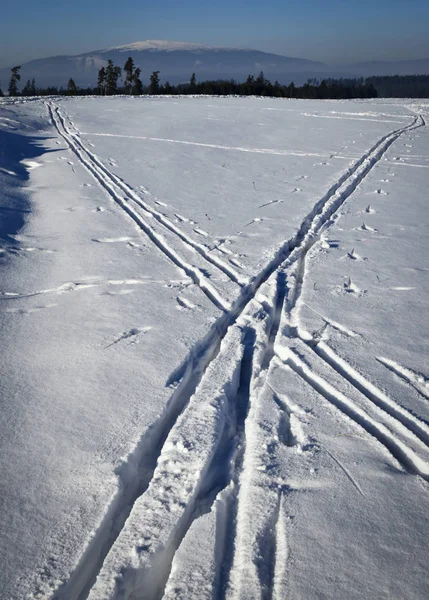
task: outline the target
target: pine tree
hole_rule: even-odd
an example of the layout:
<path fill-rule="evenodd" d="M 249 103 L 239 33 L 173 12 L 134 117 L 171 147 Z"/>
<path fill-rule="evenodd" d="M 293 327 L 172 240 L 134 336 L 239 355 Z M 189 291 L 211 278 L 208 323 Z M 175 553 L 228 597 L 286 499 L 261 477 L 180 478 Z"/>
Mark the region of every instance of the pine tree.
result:
<path fill-rule="evenodd" d="M 106 94 L 111 95 L 117 93 L 118 80 L 121 76 L 122 71 L 120 67 L 114 66 L 113 61 L 109 58 L 108 63 L 106 70 Z"/>
<path fill-rule="evenodd" d="M 105 67 L 101 67 L 101 68 L 98 73 L 98 77 L 97 86 L 98 87 L 100 91 L 100 95 L 101 95 L 105 94 L 106 82 L 106 71 Z"/>
<path fill-rule="evenodd" d="M 256 79 L 255 84 L 255 93 L 258 95 L 263 95 L 264 93 L 264 89 L 266 86 L 267 82 L 265 79 L 263 71 L 262 70 Z"/>
<path fill-rule="evenodd" d="M 196 77 L 195 73 L 193 73 L 190 79 L 190 81 L 189 88 L 191 93 L 195 92 L 196 88 Z"/>
<path fill-rule="evenodd" d="M 125 86 L 131 96 L 135 82 L 135 68 L 133 58 L 129 57 L 126 62 L 123 69 L 126 75 L 125 78 Z"/>
<path fill-rule="evenodd" d="M 126 74 L 125 81 L 125 86 L 129 94 L 141 95 L 143 91 L 143 85 L 140 78 L 141 69 L 134 66 L 134 62 L 132 58 L 133 57 L 129 57 L 126 62 L 123 69 Z"/>
<path fill-rule="evenodd" d="M 136 95 L 142 95 L 143 93 L 143 86 L 142 82 L 140 78 L 141 70 L 140 68 L 136 68 L 134 74 L 134 82 L 133 93 Z"/>
<path fill-rule="evenodd" d="M 22 90 L 21 95 L 24 96 L 31 96 L 33 95 L 32 93 L 31 82 L 29 79 L 26 84 Z"/>
<path fill-rule="evenodd" d="M 21 68 L 21 66 L 16 66 L 11 69 L 11 77 L 8 90 L 9 92 L 9 96 L 17 96 L 18 94 L 18 89 L 17 84 L 19 80 L 20 82 L 21 76 L 19 72 Z"/>
<path fill-rule="evenodd" d="M 37 91 L 35 79 L 33 78 L 31 82 L 31 95 L 35 96 L 36 94 L 37 96 Z"/>
<path fill-rule="evenodd" d="M 160 80 L 159 75 L 160 71 L 154 71 L 150 77 L 150 79 L 149 94 L 154 95 L 159 93 L 160 87 Z"/>
<path fill-rule="evenodd" d="M 76 95 L 77 93 L 77 87 L 73 79 L 71 77 L 68 82 L 67 89 L 67 94 L 70 95 Z"/>
<path fill-rule="evenodd" d="M 0 89 L 0 97 L 3 97 L 4 95 L 4 94 L 1 88 Z"/>

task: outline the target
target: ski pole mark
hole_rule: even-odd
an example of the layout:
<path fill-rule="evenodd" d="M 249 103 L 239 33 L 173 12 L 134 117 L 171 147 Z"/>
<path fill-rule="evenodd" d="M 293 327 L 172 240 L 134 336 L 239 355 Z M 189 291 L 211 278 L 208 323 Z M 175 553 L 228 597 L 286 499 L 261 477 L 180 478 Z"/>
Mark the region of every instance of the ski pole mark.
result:
<path fill-rule="evenodd" d="M 342 462 L 337 459 L 329 449 L 325 445 L 320 442 L 319 441 L 319 445 L 324 448 L 324 449 L 327 453 L 334 461 L 340 468 L 345 474 L 352 484 L 363 497 L 365 497 L 365 495 L 361 488 L 349 471 Z"/>

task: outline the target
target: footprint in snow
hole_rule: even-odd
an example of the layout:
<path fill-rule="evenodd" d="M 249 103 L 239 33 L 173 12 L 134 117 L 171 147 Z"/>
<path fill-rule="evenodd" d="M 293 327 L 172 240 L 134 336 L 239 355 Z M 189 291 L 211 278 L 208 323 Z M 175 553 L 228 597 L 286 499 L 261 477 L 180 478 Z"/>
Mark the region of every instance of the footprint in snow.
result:
<path fill-rule="evenodd" d="M 106 237 L 107 238 L 93 238 L 92 240 L 93 242 L 102 243 L 111 243 L 124 242 L 128 242 L 133 238 L 127 237 L 110 238 Z"/>
<path fill-rule="evenodd" d="M 359 214 L 375 214 L 376 211 L 374 210 L 370 204 L 363 210 L 359 211 L 358 215 Z"/>
<path fill-rule="evenodd" d="M 332 248 L 334 248 L 334 249 L 339 247 L 339 240 L 332 240 L 325 238 L 321 238 L 320 243 L 320 247 L 323 249 L 328 250 Z"/>
<path fill-rule="evenodd" d="M 346 256 L 343 258 L 356 261 L 361 260 L 367 260 L 366 258 L 362 258 L 355 250 L 355 248 L 352 248 L 351 251 L 347 252 Z"/>
<path fill-rule="evenodd" d="M 342 288 L 343 292 L 345 292 L 349 294 L 357 294 L 362 295 L 360 294 L 366 293 L 366 291 L 362 292 L 352 281 L 350 277 L 348 277 L 344 283 Z"/>
<path fill-rule="evenodd" d="M 219 251 L 226 255 L 232 255 L 233 253 L 232 251 L 227 248 L 224 247 L 219 245 L 217 248 Z"/>
<path fill-rule="evenodd" d="M 65 211 L 70 212 L 75 212 L 80 210 L 84 210 L 84 207 L 80 206 L 74 206 L 64 209 Z"/>
<path fill-rule="evenodd" d="M 189 219 L 188 219 L 184 217 L 178 213 L 174 213 L 174 215 L 179 222 L 189 222 Z"/>
<path fill-rule="evenodd" d="M 238 268 L 243 269 L 244 267 L 242 263 L 236 259 L 231 257 L 230 259 L 229 257 L 229 262 L 234 265 L 234 266 Z"/>
<path fill-rule="evenodd" d="M 264 219 L 262 218 L 254 218 L 254 219 L 245 225 L 245 227 L 247 227 L 255 223 L 259 223 L 264 221 Z"/>
<path fill-rule="evenodd" d="M 51 304 L 41 305 L 26 309 L 20 308 L 7 308 L 5 312 L 8 313 L 23 315 L 28 315 L 39 311 L 57 306 L 56 302 Z"/>
<path fill-rule="evenodd" d="M 130 345 L 134 344 L 138 342 L 138 336 L 141 334 L 145 334 L 153 328 L 149 327 L 139 327 L 137 328 L 133 328 L 125 332 L 118 338 L 106 347 L 106 349 L 116 344 L 126 340 L 131 340 Z"/>
<path fill-rule="evenodd" d="M 132 250 L 140 253 L 143 254 L 147 252 L 147 246 L 144 244 L 139 244 L 131 241 L 127 243 L 127 247 Z"/>
<path fill-rule="evenodd" d="M 367 225 L 363 222 L 361 226 L 355 229 L 361 231 L 373 232 L 377 232 L 378 230 Z"/>
<path fill-rule="evenodd" d="M 207 237 L 209 234 L 205 231 L 199 228 L 194 228 L 194 232 L 204 237 Z"/>
<path fill-rule="evenodd" d="M 274 200 L 270 201 L 258 206 L 258 208 L 261 208 L 269 206 L 273 204 L 280 203 L 281 203 L 284 201 L 281 199 L 277 200 Z"/>
<path fill-rule="evenodd" d="M 191 302 L 183 297 L 178 296 L 177 295 L 176 300 L 179 306 L 178 305 L 179 310 L 184 309 L 194 309 L 197 307 Z"/>
<path fill-rule="evenodd" d="M 51 254 L 56 252 L 56 250 L 48 249 L 37 247 L 0 247 L 0 254 L 9 253 L 9 254 L 18 255 L 35 252 L 47 253 Z"/>

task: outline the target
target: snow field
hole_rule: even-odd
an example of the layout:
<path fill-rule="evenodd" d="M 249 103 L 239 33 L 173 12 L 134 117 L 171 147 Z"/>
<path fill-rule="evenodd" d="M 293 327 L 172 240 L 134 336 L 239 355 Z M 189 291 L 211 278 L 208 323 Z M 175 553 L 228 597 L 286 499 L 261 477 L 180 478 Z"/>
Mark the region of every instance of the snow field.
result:
<path fill-rule="evenodd" d="M 36 117 L 59 147 L 59 161 L 45 153 L 30 174 L 31 198 L 38 210 L 5 249 L 7 279 L 1 301 L 26 311 L 34 325 L 19 333 L 18 313 L 4 312 L 11 354 L 5 368 L 9 391 L 18 389 L 15 371 L 26 339 L 39 340 L 24 364 L 23 381 L 53 372 L 25 393 L 32 443 L 16 452 L 16 436 L 5 446 L 15 465 L 47 460 L 33 429 L 51 416 L 44 447 L 64 445 L 38 491 L 30 471 L 25 474 L 33 497 L 47 496 L 49 510 L 56 509 L 52 535 L 40 524 L 29 540 L 19 541 L 19 526 L 8 529 L 17 552 L 45 540 L 43 550 L 23 559 L 25 576 L 18 582 L 10 567 L 5 597 L 71 598 L 290 598 L 426 597 L 424 558 L 429 442 L 424 341 L 425 273 L 421 260 L 426 249 L 424 189 L 428 155 L 425 105 L 388 102 L 279 102 L 260 99 L 159 99 L 139 101 L 107 98 L 39 101 L 12 109 Z M 31 301 L 52 297 L 61 304 L 33 314 Z M 24 251 L 36 232 L 49 252 Z M 65 215 L 65 208 L 77 187 L 84 202 Z M 82 493 L 63 501 L 76 481 L 81 481 Z M 71 388 L 75 391 L 64 426 L 60 427 Z M 91 488 L 99 491 L 91 506 L 84 498 Z M 61 182 L 55 184 L 44 171 L 61 173 Z M 386 289 L 384 280 L 400 275 L 400 281 Z M 38 519 L 34 507 L 27 512 L 27 523 Z M 69 320 L 59 337 L 54 328 Z M 91 205 L 91 218 L 78 214 Z M 404 206 L 403 189 L 412 195 Z M 50 350 L 38 357 L 43 342 Z M 10 496 L 10 512 L 19 491 Z M 35 282 L 24 285 L 30 271 Z"/>

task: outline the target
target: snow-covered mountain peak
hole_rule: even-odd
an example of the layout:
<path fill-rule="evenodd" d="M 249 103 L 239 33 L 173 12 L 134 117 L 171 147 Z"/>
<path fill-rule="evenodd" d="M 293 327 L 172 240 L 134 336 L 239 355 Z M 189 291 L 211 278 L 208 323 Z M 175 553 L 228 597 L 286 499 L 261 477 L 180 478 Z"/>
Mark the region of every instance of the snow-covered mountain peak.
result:
<path fill-rule="evenodd" d="M 111 51 L 114 50 L 122 52 L 151 50 L 156 51 L 175 51 L 179 50 L 186 51 L 211 50 L 227 49 L 205 45 L 179 41 L 157 40 L 146 40 L 144 41 L 139 41 L 129 44 L 108 48 L 107 50 Z"/>

